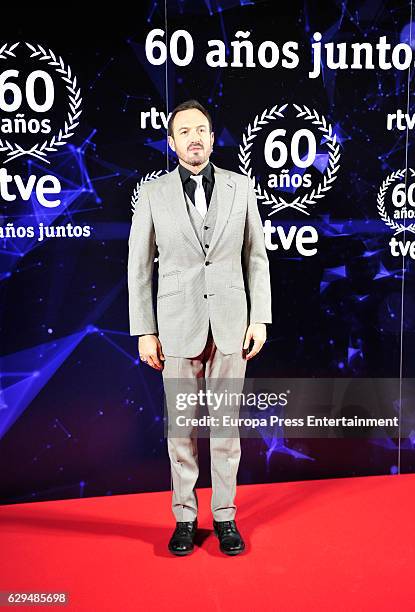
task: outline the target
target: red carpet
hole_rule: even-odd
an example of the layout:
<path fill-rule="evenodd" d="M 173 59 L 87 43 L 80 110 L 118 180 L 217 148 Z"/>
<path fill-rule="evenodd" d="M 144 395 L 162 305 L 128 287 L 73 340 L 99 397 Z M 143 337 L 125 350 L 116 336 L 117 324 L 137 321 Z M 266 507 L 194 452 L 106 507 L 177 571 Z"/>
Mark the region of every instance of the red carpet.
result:
<path fill-rule="evenodd" d="M 79 611 L 184 610 L 188 607 L 231 612 L 245 610 L 334 610 L 338 611 L 415 609 L 413 579 L 415 559 L 415 475 L 365 477 L 262 485 L 238 486 L 237 523 L 246 541 L 247 549 L 243 555 L 228 558 L 219 552 L 217 539 L 211 534 L 210 489 L 198 489 L 201 537 L 194 553 L 190 557 L 176 558 L 165 550 L 175 522 L 170 509 L 170 492 L 34 503 L 0 507 L 0 591 L 67 591 L 71 602 L 64 608 Z M 25 606 L 25 610 L 39 610 L 39 606 Z"/>

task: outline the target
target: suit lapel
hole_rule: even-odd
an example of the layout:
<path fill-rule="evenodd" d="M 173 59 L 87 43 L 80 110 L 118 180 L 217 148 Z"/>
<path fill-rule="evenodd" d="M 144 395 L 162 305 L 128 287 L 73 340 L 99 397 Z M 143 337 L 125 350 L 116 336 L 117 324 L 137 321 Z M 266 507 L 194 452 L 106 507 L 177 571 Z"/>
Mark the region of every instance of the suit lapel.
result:
<path fill-rule="evenodd" d="M 200 254 L 204 257 L 206 257 L 192 226 L 187 210 L 184 196 L 182 183 L 179 171 L 179 165 L 173 171 L 169 173 L 170 179 L 165 194 L 166 200 L 174 218 L 177 222 L 182 233 Z M 236 185 L 231 177 L 224 169 L 220 168 L 213 164 L 215 172 L 215 185 L 217 192 L 217 215 L 213 233 L 209 248 L 209 256 L 217 243 L 229 217 L 235 196 Z"/>
<path fill-rule="evenodd" d="M 170 179 L 167 186 L 165 196 L 169 208 L 179 228 L 188 241 L 192 244 L 197 251 L 204 256 L 204 252 L 194 231 L 188 214 L 185 200 L 181 178 L 179 172 L 179 165 L 173 171 L 169 173 Z"/>
<path fill-rule="evenodd" d="M 213 164 L 215 172 L 215 184 L 217 191 L 217 213 L 215 225 L 211 241 L 209 247 L 209 256 L 211 256 L 212 252 L 216 245 L 224 229 L 232 208 L 235 195 L 236 187 L 235 183 L 228 173 L 224 169 L 220 168 Z"/>

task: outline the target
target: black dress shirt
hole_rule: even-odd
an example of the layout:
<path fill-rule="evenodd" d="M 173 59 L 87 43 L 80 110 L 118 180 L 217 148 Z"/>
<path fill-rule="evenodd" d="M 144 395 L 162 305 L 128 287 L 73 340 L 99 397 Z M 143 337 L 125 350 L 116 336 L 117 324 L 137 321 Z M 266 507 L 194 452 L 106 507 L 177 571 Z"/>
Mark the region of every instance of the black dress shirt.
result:
<path fill-rule="evenodd" d="M 196 176 L 203 175 L 202 185 L 203 185 L 205 193 L 207 207 L 208 209 L 214 185 L 214 169 L 212 164 L 210 161 L 201 172 L 197 174 L 193 173 L 189 170 L 179 163 L 179 171 L 181 178 L 184 191 L 189 197 L 193 204 L 195 204 L 194 198 L 197 185 L 195 181 L 190 178 L 192 176 Z"/>

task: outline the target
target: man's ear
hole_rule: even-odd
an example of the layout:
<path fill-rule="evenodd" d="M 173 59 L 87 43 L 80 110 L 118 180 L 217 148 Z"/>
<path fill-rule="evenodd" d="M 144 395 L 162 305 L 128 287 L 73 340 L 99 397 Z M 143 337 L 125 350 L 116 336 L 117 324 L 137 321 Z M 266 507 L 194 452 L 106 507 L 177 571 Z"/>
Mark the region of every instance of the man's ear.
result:
<path fill-rule="evenodd" d="M 174 140 L 169 134 L 168 139 L 168 143 L 171 149 L 175 152 L 175 147 Z"/>
<path fill-rule="evenodd" d="M 213 145 L 214 141 L 214 133 L 212 130 L 211 135 L 211 145 Z"/>

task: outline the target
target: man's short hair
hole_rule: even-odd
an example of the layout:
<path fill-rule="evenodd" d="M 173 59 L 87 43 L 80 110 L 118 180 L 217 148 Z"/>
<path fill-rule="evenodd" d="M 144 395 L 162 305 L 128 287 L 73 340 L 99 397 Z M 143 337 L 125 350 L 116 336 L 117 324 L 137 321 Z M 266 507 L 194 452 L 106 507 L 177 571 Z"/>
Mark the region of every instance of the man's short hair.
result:
<path fill-rule="evenodd" d="M 184 102 L 178 105 L 172 112 L 168 122 L 168 135 L 173 137 L 173 124 L 174 118 L 177 113 L 181 111 L 190 109 L 195 108 L 202 112 L 206 117 L 208 119 L 210 132 L 212 132 L 212 121 L 211 117 L 209 113 L 202 104 L 200 104 L 196 99 L 192 99 Z"/>

